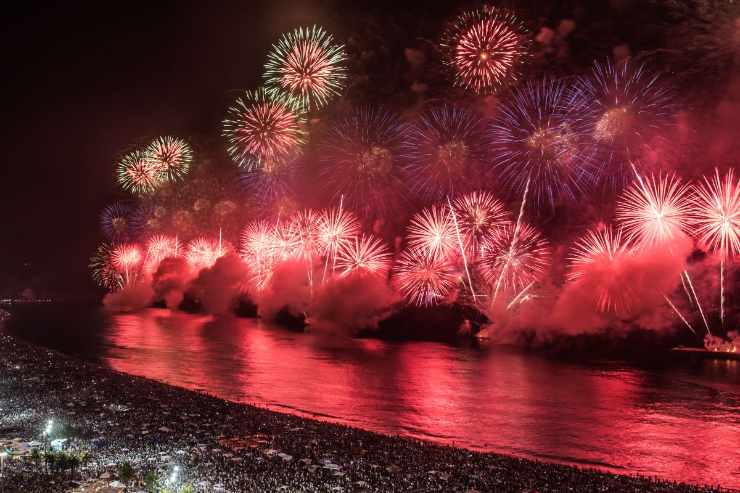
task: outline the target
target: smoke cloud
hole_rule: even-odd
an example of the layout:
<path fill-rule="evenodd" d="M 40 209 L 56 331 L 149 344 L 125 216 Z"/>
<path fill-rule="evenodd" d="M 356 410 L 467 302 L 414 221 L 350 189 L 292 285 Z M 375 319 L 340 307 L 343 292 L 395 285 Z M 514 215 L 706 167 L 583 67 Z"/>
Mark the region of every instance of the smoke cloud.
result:
<path fill-rule="evenodd" d="M 353 335 L 362 330 L 377 329 L 379 322 L 389 317 L 393 313 L 395 304 L 401 301 L 400 295 L 393 290 L 385 279 L 360 271 L 356 271 L 347 276 L 333 278 L 319 288 L 309 309 L 310 316 L 308 325 L 323 331 L 348 335 Z"/>
<path fill-rule="evenodd" d="M 192 275 L 187 262 L 184 258 L 176 257 L 163 259 L 159 265 L 152 278 L 152 287 L 155 296 L 155 300 L 163 300 L 168 308 L 175 309 L 179 306 L 183 299 L 185 289 Z"/>
<path fill-rule="evenodd" d="M 106 294 L 103 300 L 103 304 L 106 310 L 113 312 L 128 312 L 137 311 L 148 307 L 154 302 L 154 293 L 148 281 L 129 285 L 118 291 Z"/>
<path fill-rule="evenodd" d="M 690 238 L 683 237 L 666 244 L 639 250 L 633 255 L 621 257 L 612 260 L 602 259 L 585 269 L 581 278 L 576 281 L 567 282 L 561 287 L 546 285 L 531 293 L 536 299 L 513 308 L 502 302 L 496 305 L 487 312 L 493 323 L 485 329 L 486 334 L 502 342 L 509 342 L 516 339 L 523 332 L 534 332 L 539 339 L 547 340 L 557 335 L 577 335 L 609 331 L 613 334 L 620 334 L 637 327 L 655 331 L 663 331 L 676 327 L 677 317 L 665 298 L 675 292 L 681 284 L 681 274 L 687 267 L 687 259 L 694 248 Z M 603 310 L 599 303 L 601 294 L 626 301 L 616 309 Z"/>
<path fill-rule="evenodd" d="M 237 297 L 245 291 L 249 273 L 247 266 L 236 254 L 229 254 L 218 259 L 212 267 L 202 269 L 190 285 L 188 289 L 201 303 L 204 309 L 209 313 L 217 315 L 226 315 L 232 313 Z"/>
<path fill-rule="evenodd" d="M 294 259 L 289 259 L 276 264 L 273 268 L 271 277 L 267 285 L 257 298 L 258 313 L 261 318 L 268 320 L 274 320 L 278 314 L 285 309 L 293 316 L 298 317 L 307 312 L 311 299 L 311 285 L 308 278 L 308 267 L 305 261 Z"/>

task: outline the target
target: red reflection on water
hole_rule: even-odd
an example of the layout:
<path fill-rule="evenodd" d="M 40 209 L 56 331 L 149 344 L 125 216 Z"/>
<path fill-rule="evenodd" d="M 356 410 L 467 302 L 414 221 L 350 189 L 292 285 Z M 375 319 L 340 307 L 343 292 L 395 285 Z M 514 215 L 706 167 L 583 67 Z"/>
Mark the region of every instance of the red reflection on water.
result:
<path fill-rule="evenodd" d="M 552 361 L 505 349 L 478 350 L 433 343 L 388 343 L 376 340 L 351 340 L 313 334 L 299 334 L 260 325 L 258 321 L 241 319 L 221 320 L 151 309 L 144 313 L 114 317 L 109 328 L 107 361 L 115 369 L 213 393 L 234 401 L 259 403 L 275 409 L 392 434 L 400 434 L 481 450 L 495 451 L 562 462 L 585 464 L 616 471 L 654 475 L 674 480 L 740 487 L 740 422 L 737 365 L 711 365 L 696 373 L 681 369 L 648 372 L 628 367 L 591 367 Z"/>

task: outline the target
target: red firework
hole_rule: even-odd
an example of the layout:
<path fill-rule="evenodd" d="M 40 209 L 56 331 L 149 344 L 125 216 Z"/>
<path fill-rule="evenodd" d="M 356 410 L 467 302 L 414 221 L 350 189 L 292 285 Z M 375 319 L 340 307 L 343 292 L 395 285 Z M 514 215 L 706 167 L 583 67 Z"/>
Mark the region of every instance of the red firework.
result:
<path fill-rule="evenodd" d="M 413 216 L 407 229 L 409 249 L 422 252 L 431 257 L 445 257 L 454 250 L 458 248 L 455 226 L 450 210 L 447 206 L 435 205 L 421 211 Z"/>
<path fill-rule="evenodd" d="M 634 254 L 634 248 L 622 234 L 622 230 L 615 230 L 608 227 L 601 230 L 590 230 L 575 243 L 569 256 L 570 268 L 568 278 L 571 282 L 588 283 L 586 291 L 593 296 L 595 306 L 602 312 L 624 313 L 629 311 L 631 306 L 635 300 L 630 286 L 626 283 L 620 281 L 618 276 L 622 273 L 624 262 Z"/>
<path fill-rule="evenodd" d="M 529 51 L 529 40 L 525 29 L 513 13 L 504 9 L 489 6 L 485 6 L 479 9 L 463 13 L 451 25 L 444 37 L 442 45 L 446 52 L 446 61 L 455 73 L 454 84 L 479 94 L 485 94 L 494 92 L 509 82 L 518 79 L 518 68 Z"/>
<path fill-rule="evenodd" d="M 182 179 L 189 171 L 193 158 L 191 146 L 185 141 L 181 139 L 169 136 L 164 136 L 156 139 L 147 147 L 146 151 L 152 167 L 154 168 L 169 181 L 177 181 Z"/>
<path fill-rule="evenodd" d="M 164 235 L 157 235 L 150 238 L 147 242 L 147 252 L 145 264 L 146 270 L 150 272 L 154 271 L 162 260 L 169 257 L 176 257 L 180 255 L 180 247 L 179 242 L 176 238 Z"/>
<path fill-rule="evenodd" d="M 711 251 L 717 251 L 723 259 L 736 255 L 740 252 L 740 181 L 736 180 L 731 168 L 722 178 L 716 169 L 713 178 L 704 177 L 702 182 L 694 187 L 694 193 L 691 201 L 694 211 L 693 222 L 696 228 L 696 234 L 701 244 Z"/>
<path fill-rule="evenodd" d="M 443 256 L 431 256 L 426 251 L 419 249 L 408 249 L 402 252 L 394 267 L 393 280 L 398 289 L 410 303 L 420 306 L 429 306 L 437 304 L 449 297 L 459 280 L 459 274 L 449 262 Z"/>
<path fill-rule="evenodd" d="M 622 195 L 617 203 L 616 216 L 629 241 L 634 241 L 644 245 L 649 245 L 674 239 L 677 235 L 688 232 L 691 217 L 690 188 L 679 178 L 673 175 L 644 178 L 638 177 Z"/>
<path fill-rule="evenodd" d="M 477 258 L 480 252 L 480 246 L 485 237 L 494 234 L 499 229 L 511 224 L 510 215 L 503 203 L 488 192 L 476 191 L 457 197 L 452 204 L 456 220 L 468 256 L 472 259 Z"/>
<path fill-rule="evenodd" d="M 487 237 L 482 241 L 478 266 L 484 279 L 496 292 L 500 289 L 509 289 L 518 290 L 541 279 L 549 265 L 551 256 L 549 244 L 545 238 L 533 227 L 527 224 L 515 225 L 510 223 Z"/>
<path fill-rule="evenodd" d="M 288 226 L 289 234 L 293 236 L 295 242 L 298 255 L 310 260 L 320 247 L 319 242 L 320 218 L 316 212 L 309 209 L 296 212 L 291 218 Z"/>
<path fill-rule="evenodd" d="M 234 250 L 228 242 L 201 237 L 193 240 L 188 244 L 186 256 L 188 263 L 194 271 L 196 271 L 213 266 L 217 260 Z"/>
<path fill-rule="evenodd" d="M 138 244 L 121 244 L 114 248 L 111 255 L 111 261 L 113 265 L 119 272 L 123 274 L 123 280 L 125 285 L 135 282 L 143 257 L 141 249 Z"/>
<path fill-rule="evenodd" d="M 122 244 L 114 248 L 112 255 L 112 260 L 115 267 L 121 272 L 133 269 L 141 263 L 143 257 L 140 246 L 136 244 Z"/>
<path fill-rule="evenodd" d="M 341 207 L 322 211 L 319 216 L 319 224 L 318 237 L 321 253 L 333 258 L 341 246 L 355 240 L 360 230 L 360 224 L 356 216 L 352 213 Z"/>
<path fill-rule="evenodd" d="M 277 222 L 272 231 L 272 257 L 277 260 L 285 260 L 289 258 L 301 256 L 304 253 L 300 237 L 290 223 L 286 225 L 284 222 Z"/>
<path fill-rule="evenodd" d="M 258 220 L 252 222 L 245 227 L 241 236 L 241 245 L 240 254 L 245 260 L 258 262 L 263 261 L 271 256 L 274 244 L 274 224 L 264 220 Z"/>
<path fill-rule="evenodd" d="M 337 255 L 336 262 L 336 266 L 342 277 L 356 271 L 362 271 L 385 278 L 390 268 L 392 258 L 392 254 L 386 245 L 375 236 L 364 236 L 358 237 L 354 237 L 350 240 L 342 243 Z"/>
<path fill-rule="evenodd" d="M 248 170 L 267 169 L 276 164 L 296 158 L 305 139 L 304 118 L 296 102 L 286 97 L 269 95 L 262 89 L 244 94 L 242 98 L 237 99 L 233 106 L 229 108 L 227 118 L 223 123 L 223 133 L 229 144 L 228 151 L 234 161 Z"/>

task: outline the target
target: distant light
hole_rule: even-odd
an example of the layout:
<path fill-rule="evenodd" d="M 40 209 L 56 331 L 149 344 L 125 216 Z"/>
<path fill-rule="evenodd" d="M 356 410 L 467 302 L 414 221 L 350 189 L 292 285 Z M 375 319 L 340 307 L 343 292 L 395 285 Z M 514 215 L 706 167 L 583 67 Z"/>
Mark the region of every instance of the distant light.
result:
<path fill-rule="evenodd" d="M 173 470 L 169 479 L 169 483 L 174 483 L 177 481 L 179 470 L 180 472 L 180 468 L 179 466 L 175 466 L 173 469 Z"/>

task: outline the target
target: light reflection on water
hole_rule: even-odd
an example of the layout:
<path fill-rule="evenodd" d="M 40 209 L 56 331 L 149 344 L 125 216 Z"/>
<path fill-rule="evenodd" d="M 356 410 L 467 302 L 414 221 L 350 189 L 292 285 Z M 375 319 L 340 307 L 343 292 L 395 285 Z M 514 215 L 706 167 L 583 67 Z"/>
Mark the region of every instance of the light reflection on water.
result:
<path fill-rule="evenodd" d="M 260 404 L 276 410 L 332 421 L 390 434 L 399 434 L 463 447 L 604 468 L 619 472 L 646 474 L 679 481 L 707 483 L 740 488 L 740 373 L 737 362 L 710 362 L 694 367 L 677 365 L 671 368 L 646 370 L 623 364 L 588 365 L 559 362 L 505 348 L 482 349 L 424 342 L 389 343 L 370 339 L 358 340 L 292 332 L 262 325 L 253 319 L 216 320 L 208 316 L 197 316 L 154 309 L 141 313 L 114 316 L 102 324 L 102 343 L 91 351 L 118 370 L 208 392 L 235 401 Z"/>

